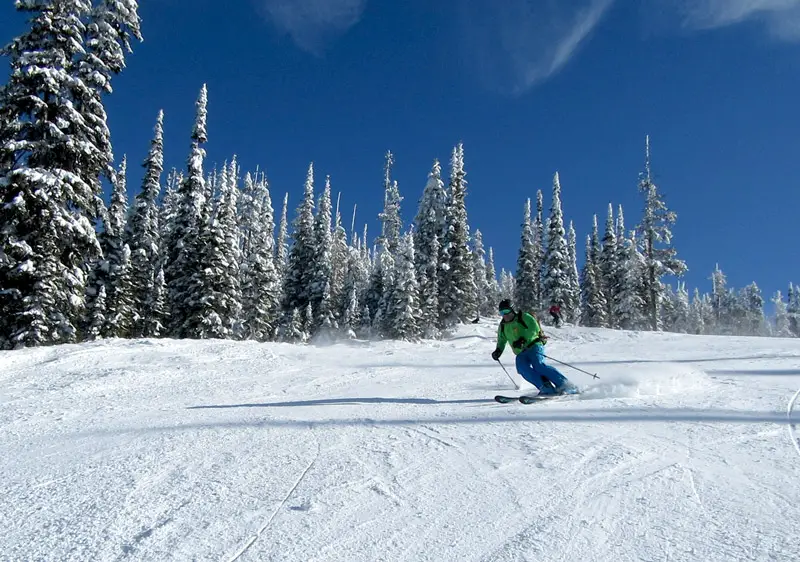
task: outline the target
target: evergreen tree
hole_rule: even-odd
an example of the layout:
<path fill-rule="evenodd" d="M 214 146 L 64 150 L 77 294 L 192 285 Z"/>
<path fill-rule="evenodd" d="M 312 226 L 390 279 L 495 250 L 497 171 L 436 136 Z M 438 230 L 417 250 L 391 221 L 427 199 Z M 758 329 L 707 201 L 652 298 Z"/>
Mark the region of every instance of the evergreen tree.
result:
<path fill-rule="evenodd" d="M 438 331 L 437 327 L 439 319 L 439 296 L 441 247 L 445 231 L 445 210 L 447 197 L 441 177 L 441 168 L 438 160 L 435 159 L 420 201 L 415 221 L 414 240 L 417 281 L 420 295 L 420 315 L 419 324 L 422 334 L 426 337 L 435 337 Z"/>
<path fill-rule="evenodd" d="M 168 174 L 164 192 L 159 210 L 159 216 L 158 220 L 159 226 L 160 238 L 162 242 L 160 250 L 160 263 L 165 266 L 170 254 L 170 250 L 175 244 L 174 236 L 175 226 L 180 199 L 180 195 L 179 190 L 184 181 L 184 177 L 182 173 L 173 168 Z"/>
<path fill-rule="evenodd" d="M 485 256 L 486 253 L 483 244 L 482 234 L 480 230 L 476 230 L 474 240 L 473 256 L 474 262 L 473 268 L 476 287 L 477 303 L 477 315 L 480 316 L 480 314 L 489 315 L 493 314 L 494 302 L 489 300 L 489 296 Z"/>
<path fill-rule="evenodd" d="M 553 182 L 553 198 L 547 233 L 547 246 L 544 263 L 545 271 L 543 286 L 544 302 L 553 305 L 559 305 L 564 307 L 568 300 L 570 291 L 569 278 L 568 247 L 564 237 L 565 233 L 561 203 L 561 189 L 558 172 L 556 173 Z"/>
<path fill-rule="evenodd" d="M 344 286 L 343 293 L 344 294 L 341 327 L 344 330 L 348 337 L 353 338 L 360 329 L 361 319 L 361 308 L 360 297 L 367 275 L 360 253 L 355 247 L 349 247 L 347 257 L 347 266 L 345 272 Z"/>
<path fill-rule="evenodd" d="M 788 303 L 787 310 L 789 326 L 789 330 L 797 337 L 800 337 L 800 288 L 790 283 L 788 291 Z"/>
<path fill-rule="evenodd" d="M 539 279 L 539 265 L 535 241 L 535 233 L 531 219 L 531 203 L 529 198 L 525 206 L 523 220 L 519 253 L 518 253 L 514 302 L 519 309 L 531 312 L 535 314 L 539 312 L 539 304 L 537 283 Z"/>
<path fill-rule="evenodd" d="M 337 325 L 342 318 L 344 311 L 347 307 L 347 298 L 345 294 L 345 280 L 349 259 L 349 248 L 347 244 L 347 234 L 345 229 L 342 224 L 342 219 L 340 211 L 340 199 L 341 195 L 338 195 L 337 200 L 331 250 L 331 298 L 333 315 Z"/>
<path fill-rule="evenodd" d="M 600 284 L 598 270 L 596 263 L 596 255 L 595 244 L 592 236 L 587 236 L 586 245 L 586 256 L 581 277 L 581 325 L 589 327 L 603 327 L 607 325 L 606 312 L 607 308 Z M 596 215 L 595 218 L 595 232 L 594 236 L 596 239 Z"/>
<path fill-rule="evenodd" d="M 240 277 L 242 290 L 243 338 L 264 341 L 272 339 L 277 329 L 280 279 L 276 270 L 273 244 L 274 228 L 274 216 L 268 183 L 263 174 L 254 181 L 250 174 L 246 174 L 244 183 L 249 209 L 244 215 L 250 219 L 244 225 L 247 236 L 243 251 Z"/>
<path fill-rule="evenodd" d="M 291 315 L 294 308 L 304 312 L 311 299 L 311 286 L 315 273 L 314 268 L 315 254 L 314 213 L 314 171 L 312 162 L 309 167 L 304 188 L 304 197 L 297 211 L 297 215 L 293 223 L 294 228 L 292 236 L 293 240 L 287 260 L 287 266 L 283 280 L 283 310 L 285 315 Z"/>
<path fill-rule="evenodd" d="M 488 251 L 488 258 L 486 272 L 487 277 L 488 297 L 487 308 L 485 314 L 490 317 L 497 313 L 497 307 L 501 299 L 500 292 L 500 285 L 497 278 L 496 270 L 494 261 L 493 248 L 490 247 Z"/>
<path fill-rule="evenodd" d="M 787 306 L 782 297 L 781 291 L 777 291 L 773 297 L 772 301 L 775 307 L 775 324 L 773 334 L 777 337 L 791 337 L 792 333 L 789 327 L 789 319 Z"/>
<path fill-rule="evenodd" d="M 379 242 L 382 246 L 388 249 L 390 253 L 394 256 L 398 250 L 400 238 L 400 234 L 402 230 L 402 222 L 400 212 L 400 205 L 402 198 L 399 193 L 397 182 L 391 180 L 391 172 L 394 162 L 394 158 L 392 152 L 387 150 L 386 157 L 384 184 L 384 207 L 383 212 L 379 214 L 382 225 L 382 232 Z"/>
<path fill-rule="evenodd" d="M 106 284 L 106 323 L 103 329 L 103 337 L 127 337 L 137 318 L 135 312 L 135 303 L 132 284 L 131 253 L 125 234 L 128 211 L 128 202 L 126 182 L 126 159 L 123 158 L 119 171 L 115 174 L 110 204 L 104 229 L 101 236 L 101 245 L 105 259 L 99 262 L 100 271 L 97 276 L 97 283 Z"/>
<path fill-rule="evenodd" d="M 612 206 L 609 202 L 606 224 L 600 254 L 598 258 L 598 269 L 600 276 L 600 282 L 606 301 L 608 322 L 610 327 L 617 327 L 618 325 L 614 312 L 621 288 L 619 286 L 618 244 Z"/>
<path fill-rule="evenodd" d="M 379 337 L 391 337 L 394 320 L 392 304 L 394 301 L 394 292 L 396 288 L 396 261 L 394 257 L 387 247 L 383 247 L 374 267 L 380 272 L 380 285 L 382 289 L 377 303 L 371 332 Z"/>
<path fill-rule="evenodd" d="M 570 221 L 568 232 L 568 273 L 569 289 L 567 302 L 565 303 L 564 318 L 568 321 L 575 323 L 581 318 L 580 299 L 581 294 L 579 276 L 577 264 L 577 236 L 572 221 Z"/>
<path fill-rule="evenodd" d="M 206 151 L 201 146 L 207 142 L 206 124 L 207 120 L 207 91 L 205 83 L 202 88 L 196 104 L 197 112 L 192 134 L 192 146 L 187 165 L 187 173 L 178 189 L 175 204 L 175 216 L 170 225 L 170 244 L 166 250 L 165 271 L 165 279 L 168 291 L 169 333 L 174 337 L 191 337 L 187 330 L 187 322 L 190 312 L 188 307 L 200 305 L 189 301 L 195 284 L 196 278 L 202 275 L 202 259 L 198 252 L 197 242 L 202 232 L 208 229 L 205 219 L 206 197 L 206 183 L 203 172 L 203 163 Z"/>
<path fill-rule="evenodd" d="M 646 261 L 645 285 L 646 289 L 646 305 L 652 331 L 660 328 L 658 316 L 659 304 L 664 287 L 661 280 L 664 275 L 681 276 L 687 269 L 685 263 L 676 257 L 676 251 L 672 245 L 672 228 L 678 215 L 668 209 L 652 178 L 650 163 L 649 135 L 646 139 L 646 155 L 645 170 L 640 176 L 639 191 L 645 195 L 644 215 L 638 229 L 641 236 L 644 249 L 643 253 Z"/>
<path fill-rule="evenodd" d="M 689 333 L 700 335 L 705 332 L 705 324 L 703 310 L 703 300 L 699 293 L 699 289 L 695 288 L 690 304 L 689 321 Z"/>
<path fill-rule="evenodd" d="M 159 266 L 156 275 L 153 290 L 146 304 L 146 309 L 148 313 L 144 327 L 144 335 L 148 337 L 160 337 L 165 333 L 165 328 L 164 324 L 166 315 L 166 285 L 163 267 Z"/>
<path fill-rule="evenodd" d="M 675 297 L 673 309 L 673 315 L 671 331 L 681 333 L 690 333 L 690 327 L 691 316 L 690 307 L 689 296 L 684 282 L 678 282 L 678 287 L 675 293 Z"/>
<path fill-rule="evenodd" d="M 97 296 L 87 303 L 87 310 L 88 324 L 85 333 L 85 340 L 92 341 L 103 337 L 104 329 L 106 322 L 105 312 L 106 310 L 106 292 L 105 285 L 101 284 L 97 290 Z"/>
<path fill-rule="evenodd" d="M 500 280 L 500 300 L 505 299 L 512 299 L 515 292 L 515 288 L 516 282 L 512 274 L 504 269 L 501 269 Z"/>
<path fill-rule="evenodd" d="M 99 193 L 101 189 L 99 176 L 102 172 L 111 179 L 113 172 L 111 167 L 113 160 L 110 133 L 107 123 L 107 116 L 102 100 L 102 95 L 112 93 L 111 80 L 112 76 L 121 72 L 125 66 L 125 52 L 131 53 L 130 39 L 142 40 L 137 0 L 100 0 L 97 6 L 91 9 L 85 31 L 85 49 L 78 54 L 76 71 L 81 80 L 88 88 L 76 93 L 75 107 L 82 113 L 84 123 L 90 127 L 93 143 L 99 151 L 101 160 L 84 171 L 87 182 L 96 182 L 94 187 Z"/>
<path fill-rule="evenodd" d="M 418 340 L 420 333 L 417 320 L 420 316 L 418 292 L 415 270 L 413 236 L 410 232 L 402 237 L 398 251 L 398 256 L 395 268 L 396 272 L 395 286 L 391 296 L 391 334 L 393 338 L 411 341 Z"/>
<path fill-rule="evenodd" d="M 466 322 L 474 319 L 477 311 L 477 301 L 472 259 L 469 247 L 469 227 L 466 208 L 467 181 L 464 166 L 464 145 L 460 143 L 453 151 L 451 163 L 450 195 L 448 215 L 449 222 L 445 240 L 447 251 L 447 268 L 443 283 L 444 289 L 440 291 L 440 304 L 444 318 L 449 322 Z"/>
<path fill-rule="evenodd" d="M 240 260 L 236 214 L 238 191 L 237 183 L 238 171 L 235 157 L 230 166 L 220 178 L 220 188 L 213 206 L 214 212 L 209 223 L 201 222 L 199 234 L 194 250 L 200 258 L 201 267 L 191 281 L 187 308 L 188 313 L 182 329 L 187 337 L 228 339 L 236 334 L 242 308 L 242 298 L 239 277 L 239 266 Z"/>
<path fill-rule="evenodd" d="M 313 261 L 312 265 L 313 273 L 310 290 L 310 299 L 314 313 L 314 327 L 327 326 L 333 327 L 333 304 L 331 300 L 332 246 L 332 234 L 331 230 L 332 218 L 330 177 L 327 176 L 324 189 L 318 201 L 318 209 L 314 224 Z"/>
<path fill-rule="evenodd" d="M 533 265 L 534 277 L 535 299 L 532 305 L 534 311 L 541 311 L 546 308 L 543 304 L 544 296 L 544 279 L 543 281 L 545 258 L 545 247 L 546 243 L 544 221 L 543 216 L 544 208 L 542 190 L 537 190 L 537 213 L 533 224 L 534 244 L 534 256 Z"/>
<path fill-rule="evenodd" d="M 104 146 L 99 124 L 85 118 L 83 101 L 93 98 L 92 88 L 79 74 L 77 64 L 84 55 L 85 20 L 92 6 L 87 0 L 41 0 L 17 2 L 17 9 L 31 13 L 30 30 L 16 38 L 1 52 L 9 58 L 11 70 L 8 82 L 0 91 L 0 257 L 0 346 L 8 348 L 75 341 L 77 323 L 84 312 L 87 266 L 102 257 L 92 222 L 102 213 L 100 174 L 111 169 L 110 145 Z"/>
<path fill-rule="evenodd" d="M 755 282 L 754 282 L 743 288 L 741 298 L 744 310 L 744 327 L 743 335 L 756 335 L 763 336 L 767 335 L 766 319 L 763 311 L 764 301 L 761 291 Z"/>
<path fill-rule="evenodd" d="M 141 191 L 136 197 L 126 234 L 131 250 L 131 277 L 133 305 L 136 321 L 131 331 L 135 337 L 156 335 L 148 331 L 148 327 L 153 328 L 159 325 L 161 318 L 153 318 L 154 312 L 148 307 L 158 301 L 152 297 L 156 290 L 156 283 L 160 263 L 161 243 L 157 202 L 161 188 L 160 180 L 163 169 L 163 111 L 160 111 L 157 118 L 155 133 L 148 156 L 143 165 L 146 170 Z"/>
<path fill-rule="evenodd" d="M 726 329 L 729 329 L 732 322 L 733 313 L 730 293 L 727 287 L 727 280 L 725 275 L 717 264 L 711 278 L 712 282 L 712 291 L 711 300 L 714 317 L 713 332 L 719 334 L 726 333 Z"/>
<path fill-rule="evenodd" d="M 619 270 L 621 277 L 618 296 L 613 312 L 619 327 L 628 330 L 640 330 L 646 326 L 645 312 L 644 287 L 643 281 L 646 264 L 643 256 L 639 251 L 636 241 L 635 231 L 631 231 L 630 238 L 624 237 L 620 240 Z"/>

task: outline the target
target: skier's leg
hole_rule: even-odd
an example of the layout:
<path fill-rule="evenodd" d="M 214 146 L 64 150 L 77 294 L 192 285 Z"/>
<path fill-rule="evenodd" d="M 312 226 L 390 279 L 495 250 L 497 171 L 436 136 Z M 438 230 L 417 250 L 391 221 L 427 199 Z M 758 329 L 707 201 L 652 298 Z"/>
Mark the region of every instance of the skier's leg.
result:
<path fill-rule="evenodd" d="M 544 363 L 544 348 L 542 344 L 537 344 L 527 351 L 531 352 L 531 359 L 533 364 L 533 368 L 540 378 L 545 378 L 551 382 L 555 387 L 559 391 L 572 386 L 570 382 L 560 371 L 553 367 Z"/>
<path fill-rule="evenodd" d="M 516 356 L 516 367 L 517 371 L 522 377 L 525 380 L 536 387 L 542 393 L 555 393 L 552 389 L 545 385 L 541 377 L 534 368 L 532 364 L 535 354 L 533 348 L 529 348 Z"/>

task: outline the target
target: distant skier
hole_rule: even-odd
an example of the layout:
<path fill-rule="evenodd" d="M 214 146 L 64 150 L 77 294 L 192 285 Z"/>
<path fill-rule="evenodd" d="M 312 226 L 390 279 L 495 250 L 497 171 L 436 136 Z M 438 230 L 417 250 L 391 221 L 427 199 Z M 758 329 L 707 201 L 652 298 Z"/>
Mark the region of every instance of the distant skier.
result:
<path fill-rule="evenodd" d="M 499 313 L 503 316 L 498 329 L 497 348 L 490 354 L 496 362 L 503 353 L 507 342 L 511 342 L 511 348 L 516 357 L 516 370 L 527 381 L 536 387 L 541 395 L 553 395 L 567 393 L 573 393 L 577 391 L 573 384 L 559 371 L 553 367 L 544 363 L 544 348 L 547 338 L 542 331 L 536 318 L 527 312 L 515 312 L 507 298 L 499 302 Z"/>
<path fill-rule="evenodd" d="M 562 323 L 561 312 L 561 308 L 559 304 L 554 304 L 549 308 L 549 313 L 553 319 L 555 327 L 560 327 Z"/>

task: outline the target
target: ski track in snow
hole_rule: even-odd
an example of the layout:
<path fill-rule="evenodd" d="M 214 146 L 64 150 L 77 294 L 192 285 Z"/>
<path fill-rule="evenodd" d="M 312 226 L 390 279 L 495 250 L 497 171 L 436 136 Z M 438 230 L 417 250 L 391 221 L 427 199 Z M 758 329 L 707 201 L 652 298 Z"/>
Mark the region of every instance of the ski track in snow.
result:
<path fill-rule="evenodd" d="M 395 342 L 349 342 L 316 347 L 222 341 L 120 340 L 0 353 L 0 480 L 4 483 L 0 511 L 0 560 L 60 560 L 381 561 L 704 560 L 796 560 L 800 517 L 800 468 L 796 405 L 800 398 L 800 340 L 708 337 L 552 327 L 548 354 L 600 375 L 599 381 L 556 364 L 584 391 L 580 396 L 528 405 L 494 403 L 494 394 L 513 394 L 510 380 L 488 356 L 494 346 L 494 323 L 462 326 L 449 340 L 414 344 Z M 515 380 L 519 380 L 508 352 L 502 358 Z"/>
<path fill-rule="evenodd" d="M 799 455 L 800 453 L 800 438 L 797 434 L 797 424 L 794 420 L 794 409 L 800 397 L 800 388 L 794 395 L 790 401 L 787 408 L 787 418 L 790 422 L 788 428 L 790 438 Z"/>

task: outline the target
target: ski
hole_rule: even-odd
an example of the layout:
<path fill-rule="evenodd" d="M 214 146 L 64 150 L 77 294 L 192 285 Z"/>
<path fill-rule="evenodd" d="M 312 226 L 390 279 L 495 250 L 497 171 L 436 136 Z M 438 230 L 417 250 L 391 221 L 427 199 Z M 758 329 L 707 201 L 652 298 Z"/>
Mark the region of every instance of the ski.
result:
<path fill-rule="evenodd" d="M 517 397 L 500 395 L 495 396 L 494 398 L 496 402 L 506 404 L 504 403 L 519 402 L 525 404 L 531 404 L 531 403 L 573 396 L 575 396 L 580 393 L 576 391 L 568 391 L 561 394 L 553 395 L 543 395 L 539 394 L 529 395 L 522 395 Z"/>

